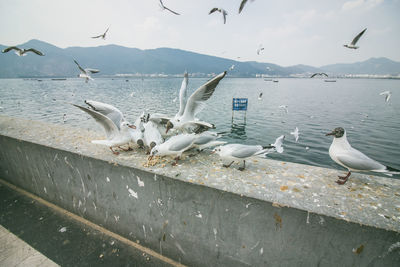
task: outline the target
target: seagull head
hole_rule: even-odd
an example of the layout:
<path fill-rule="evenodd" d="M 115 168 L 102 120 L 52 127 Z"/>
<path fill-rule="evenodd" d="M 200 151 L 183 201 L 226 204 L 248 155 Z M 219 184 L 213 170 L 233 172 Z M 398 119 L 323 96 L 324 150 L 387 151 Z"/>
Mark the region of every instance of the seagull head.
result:
<path fill-rule="evenodd" d="M 132 124 L 128 123 L 130 122 L 123 121 L 125 122 L 121 122 L 121 129 L 126 129 L 130 128 L 132 129 L 136 129 L 136 126 Z"/>
<path fill-rule="evenodd" d="M 168 133 L 168 131 L 174 127 L 173 123 L 169 120 L 166 125 L 166 133 Z"/>
<path fill-rule="evenodd" d="M 214 153 L 219 154 L 221 151 L 221 146 L 219 146 L 215 148 L 209 153 L 214 154 Z"/>
<path fill-rule="evenodd" d="M 336 128 L 331 132 L 326 134 L 326 136 L 332 135 L 337 138 L 343 137 L 345 133 L 345 131 L 342 127 L 338 127 Z"/>
<path fill-rule="evenodd" d="M 158 149 L 159 149 L 158 145 L 154 145 L 156 146 L 152 147 L 150 154 L 150 156 L 148 158 L 149 161 L 152 160 L 153 157 L 159 153 Z"/>

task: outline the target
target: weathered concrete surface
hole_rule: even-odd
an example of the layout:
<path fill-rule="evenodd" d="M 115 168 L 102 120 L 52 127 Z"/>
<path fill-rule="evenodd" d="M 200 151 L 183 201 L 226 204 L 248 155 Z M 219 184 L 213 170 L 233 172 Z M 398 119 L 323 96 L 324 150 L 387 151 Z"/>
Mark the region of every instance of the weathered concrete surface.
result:
<path fill-rule="evenodd" d="M 310 266 L 320 264 L 324 266 L 355 266 L 376 265 L 388 266 L 400 263 L 400 180 L 354 174 L 346 186 L 339 186 L 334 182 L 339 172 L 334 170 L 269 160 L 252 161 L 243 173 L 234 168 L 224 169 L 217 157 L 205 153 L 183 160 L 178 167 L 171 167 L 169 159 L 162 159 L 155 166 L 146 167 L 147 157 L 140 149 L 114 156 L 107 148 L 91 144 L 90 140 L 101 137 L 101 134 L 60 126 L 0 116 L 0 177 L 62 207 L 185 264 L 198 265 Z"/>

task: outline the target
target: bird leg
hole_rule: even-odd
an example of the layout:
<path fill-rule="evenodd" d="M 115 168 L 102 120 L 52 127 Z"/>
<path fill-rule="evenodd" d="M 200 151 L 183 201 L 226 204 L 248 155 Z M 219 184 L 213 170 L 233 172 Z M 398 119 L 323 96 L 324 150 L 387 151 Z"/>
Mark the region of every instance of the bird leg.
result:
<path fill-rule="evenodd" d="M 337 183 L 339 183 L 337 184 L 342 185 L 346 183 L 351 174 L 350 170 L 346 176 L 338 176 L 339 178 L 340 179 L 335 182 Z"/>
<path fill-rule="evenodd" d="M 109 147 L 111 151 L 112 151 L 114 155 L 119 155 L 119 152 L 113 150 L 111 146 Z"/>
<path fill-rule="evenodd" d="M 245 169 L 245 160 L 243 160 L 243 166 L 238 168 L 241 172 L 242 171 Z"/>
<path fill-rule="evenodd" d="M 180 158 L 180 156 L 178 156 L 174 158 L 175 162 L 171 164 L 173 165 L 171 166 L 177 166 L 178 165 L 178 161 Z"/>
<path fill-rule="evenodd" d="M 226 168 L 230 167 L 234 162 L 233 160 L 231 163 L 227 165 L 223 164 L 222 166 Z"/>

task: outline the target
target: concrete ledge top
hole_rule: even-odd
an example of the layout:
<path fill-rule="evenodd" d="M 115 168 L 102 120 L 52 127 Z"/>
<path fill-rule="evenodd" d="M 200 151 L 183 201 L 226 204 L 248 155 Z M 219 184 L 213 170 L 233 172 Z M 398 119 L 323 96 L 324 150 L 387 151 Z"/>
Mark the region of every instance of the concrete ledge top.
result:
<path fill-rule="evenodd" d="M 338 175 L 342 175 L 343 171 L 266 159 L 259 159 L 249 161 L 244 172 L 239 171 L 236 166 L 224 168 L 218 156 L 203 152 L 193 157 L 187 157 L 191 152 L 186 152 L 184 159 L 180 161 L 178 166 L 172 166 L 173 159 L 167 157 L 158 159 L 154 166 L 148 166 L 147 156 L 143 150 L 136 148 L 132 151 L 122 152 L 117 156 L 112 154 L 108 147 L 92 144 L 90 140 L 106 138 L 102 133 L 60 125 L 3 116 L 0 116 L 0 134 L 22 140 L 76 153 L 109 162 L 111 164 L 128 166 L 186 182 L 201 185 L 244 196 L 270 202 L 275 206 L 279 207 L 286 206 L 365 225 L 400 232 L 400 180 L 354 173 L 346 184 L 341 186 L 335 183 Z M 252 204 L 250 199 L 248 205 Z M 67 159 L 63 159 L 68 164 Z"/>

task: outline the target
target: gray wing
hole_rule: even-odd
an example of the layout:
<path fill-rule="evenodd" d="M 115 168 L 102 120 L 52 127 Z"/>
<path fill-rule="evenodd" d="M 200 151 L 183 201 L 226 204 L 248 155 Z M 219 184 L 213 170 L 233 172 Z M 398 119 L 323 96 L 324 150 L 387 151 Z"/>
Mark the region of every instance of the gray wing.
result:
<path fill-rule="evenodd" d="M 180 107 L 178 113 L 176 114 L 176 118 L 182 116 L 184 112 L 186 104 L 187 92 L 188 78 L 188 74 L 186 71 L 184 74 L 184 78 L 182 82 L 179 94 Z"/>
<path fill-rule="evenodd" d="M 99 38 L 103 36 L 103 34 L 100 35 L 91 37 L 92 38 Z"/>
<path fill-rule="evenodd" d="M 354 170 L 366 171 L 377 170 L 382 170 L 386 168 L 385 166 L 378 162 L 370 158 L 361 152 L 353 148 L 351 150 L 345 153 L 335 155 L 337 156 L 337 160 L 347 167 Z"/>
<path fill-rule="evenodd" d="M 195 115 L 201 110 L 203 106 L 205 101 L 209 99 L 212 95 L 220 81 L 226 75 L 226 71 L 223 72 L 207 82 L 196 90 L 189 98 L 187 102 L 183 116 L 183 117 L 187 118 L 194 119 Z"/>
<path fill-rule="evenodd" d="M 242 0 L 242 1 L 239 8 L 239 14 L 240 14 L 248 0 Z"/>
<path fill-rule="evenodd" d="M 97 73 L 101 71 L 100 70 L 87 68 L 86 70 L 85 68 L 85 72 Z"/>
<path fill-rule="evenodd" d="M 367 29 L 366 27 L 362 32 L 361 32 L 352 40 L 351 45 L 355 45 L 358 41 L 360 38 L 364 33 Z"/>
<path fill-rule="evenodd" d="M 192 144 L 194 140 L 194 137 L 192 136 L 180 136 L 178 135 L 175 142 L 169 147 L 169 150 L 174 151 L 181 151 L 189 148 Z M 182 138 L 179 138 L 180 137 Z"/>
<path fill-rule="evenodd" d="M 78 67 L 81 72 L 86 73 L 86 72 L 79 64 L 76 60 L 73 60 Z"/>
<path fill-rule="evenodd" d="M 238 147 L 233 151 L 231 155 L 234 157 L 239 158 L 247 158 L 252 156 L 256 153 L 260 151 L 263 148 L 259 146 L 241 146 L 239 147 Z"/>
<path fill-rule="evenodd" d="M 208 134 L 206 135 L 202 135 L 196 136 L 196 138 L 193 144 L 197 145 L 201 145 L 206 144 L 217 139 L 217 136 L 213 135 L 208 135 Z"/>
<path fill-rule="evenodd" d="M 111 119 L 118 129 L 120 129 L 120 125 L 122 121 L 126 121 L 121 111 L 117 108 L 109 104 L 107 104 L 100 102 L 88 100 L 85 100 L 85 103 L 89 106 L 94 110 L 106 116 L 110 119 Z"/>
<path fill-rule="evenodd" d="M 10 50 L 14 50 L 21 51 L 23 50 L 15 46 L 12 46 L 7 48 L 3 50 L 2 49 L 2 53 L 6 53 L 10 51 Z"/>
<path fill-rule="evenodd" d="M 169 122 L 168 121 L 172 119 L 172 118 L 166 116 L 161 114 L 155 113 L 150 115 L 149 120 L 157 124 L 164 125 L 165 125 Z"/>
<path fill-rule="evenodd" d="M 74 106 L 79 108 L 90 115 L 91 116 L 100 124 L 104 127 L 106 133 L 107 139 L 111 139 L 116 135 L 117 135 L 119 131 L 115 124 L 106 116 L 96 111 L 74 104 L 73 103 Z"/>
<path fill-rule="evenodd" d="M 224 22 L 225 25 L 226 23 L 226 19 L 227 13 L 223 8 L 222 10 L 221 8 Z"/>
<path fill-rule="evenodd" d="M 45 55 L 41 52 L 35 49 L 31 48 L 24 51 L 27 52 L 32 52 L 40 56 L 44 56 Z"/>
<path fill-rule="evenodd" d="M 218 8 L 212 8 L 209 13 L 210 14 L 215 13 L 213 12 L 218 11 Z"/>

